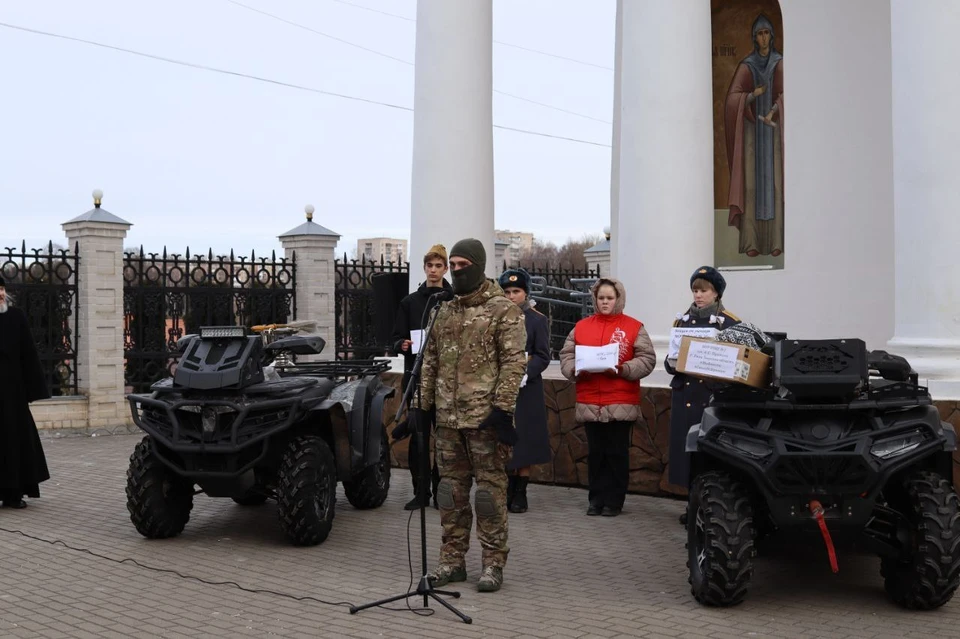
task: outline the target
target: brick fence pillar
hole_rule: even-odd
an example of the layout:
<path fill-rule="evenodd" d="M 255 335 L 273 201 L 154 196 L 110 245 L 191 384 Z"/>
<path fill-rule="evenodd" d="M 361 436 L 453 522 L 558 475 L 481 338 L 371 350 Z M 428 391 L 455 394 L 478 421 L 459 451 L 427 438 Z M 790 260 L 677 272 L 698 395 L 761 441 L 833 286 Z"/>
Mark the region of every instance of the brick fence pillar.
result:
<path fill-rule="evenodd" d="M 123 304 L 123 241 L 131 224 L 99 207 L 103 193 L 94 190 L 94 208 L 87 212 L 61 225 L 71 245 L 75 242 L 79 245 L 78 294 L 78 361 L 79 391 L 88 398 L 88 428 L 102 428 L 128 424 L 131 420 L 124 395 Z"/>
<path fill-rule="evenodd" d="M 335 324 L 335 251 L 340 235 L 313 222 L 314 207 L 309 205 L 305 209 L 307 221 L 278 237 L 289 261 L 296 251 L 296 276 L 297 320 L 316 320 L 319 324 L 319 334 L 327 344 L 319 359 L 332 360 L 336 357 Z"/>

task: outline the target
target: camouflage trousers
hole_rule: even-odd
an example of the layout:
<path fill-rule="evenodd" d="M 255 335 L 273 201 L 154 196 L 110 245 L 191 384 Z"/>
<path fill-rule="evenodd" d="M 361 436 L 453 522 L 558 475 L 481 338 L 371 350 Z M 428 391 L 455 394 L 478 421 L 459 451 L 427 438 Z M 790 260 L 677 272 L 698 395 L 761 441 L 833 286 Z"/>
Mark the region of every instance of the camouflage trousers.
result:
<path fill-rule="evenodd" d="M 437 427 L 435 449 L 441 479 L 437 495 L 442 527 L 442 543 L 439 563 L 449 565 L 463 565 L 469 547 L 473 516 L 470 501 L 472 481 L 476 477 L 477 487 L 475 502 L 477 518 L 477 536 L 482 548 L 482 566 L 504 566 L 509 552 L 506 495 L 508 480 L 505 468 L 512 448 L 497 441 L 495 430 L 461 429 Z"/>

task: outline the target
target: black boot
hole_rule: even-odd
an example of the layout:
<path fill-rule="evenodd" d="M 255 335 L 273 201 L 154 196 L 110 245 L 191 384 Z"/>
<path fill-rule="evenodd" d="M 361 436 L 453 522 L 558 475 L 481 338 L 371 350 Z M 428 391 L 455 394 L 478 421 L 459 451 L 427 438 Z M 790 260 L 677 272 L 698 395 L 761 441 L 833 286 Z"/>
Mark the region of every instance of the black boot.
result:
<path fill-rule="evenodd" d="M 512 512 L 512 508 L 516 493 L 518 476 L 514 475 L 508 475 L 507 500 L 507 509 Z"/>
<path fill-rule="evenodd" d="M 509 507 L 509 511 L 513 513 L 525 513 L 528 509 L 528 505 L 526 493 L 526 489 L 529 481 L 528 477 L 517 477 L 517 480 L 512 502 Z"/>

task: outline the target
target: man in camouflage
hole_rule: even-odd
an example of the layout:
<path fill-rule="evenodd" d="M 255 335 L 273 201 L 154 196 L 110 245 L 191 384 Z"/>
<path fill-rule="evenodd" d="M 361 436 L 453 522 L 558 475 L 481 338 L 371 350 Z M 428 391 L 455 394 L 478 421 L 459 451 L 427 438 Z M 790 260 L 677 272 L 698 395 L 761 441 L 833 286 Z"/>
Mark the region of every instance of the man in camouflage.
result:
<path fill-rule="evenodd" d="M 486 255 L 482 244 L 477 239 L 465 239 L 455 244 L 449 255 L 455 298 L 438 307 L 436 321 L 427 342 L 422 366 L 420 411 L 436 406 L 436 456 L 441 479 L 436 493 L 443 528 L 439 565 L 427 578 L 434 587 L 466 580 L 465 556 L 468 551 L 473 518 L 469 497 L 474 476 L 478 484 L 474 503 L 477 520 L 477 536 L 482 547 L 483 570 L 477 587 L 480 592 L 498 591 L 503 581 L 503 569 L 509 552 L 506 495 L 508 480 L 505 467 L 516 439 L 513 413 L 526 364 L 526 332 L 524 318 L 518 306 L 508 300 L 497 283 L 484 277 Z"/>

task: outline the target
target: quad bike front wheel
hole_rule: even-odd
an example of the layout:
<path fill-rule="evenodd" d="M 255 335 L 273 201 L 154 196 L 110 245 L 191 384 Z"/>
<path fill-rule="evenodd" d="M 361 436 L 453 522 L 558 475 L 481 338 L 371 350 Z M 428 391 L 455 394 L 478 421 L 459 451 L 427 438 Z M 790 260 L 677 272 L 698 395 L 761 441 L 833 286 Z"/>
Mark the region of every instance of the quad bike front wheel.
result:
<path fill-rule="evenodd" d="M 387 438 L 386 432 L 382 432 L 380 444 L 380 454 L 377 463 L 366 468 L 353 479 L 343 482 L 344 491 L 349 503 L 358 509 L 371 509 L 381 506 L 388 496 L 391 470 L 389 442 Z"/>
<path fill-rule="evenodd" d="M 699 603 L 712 606 L 729 606 L 741 603 L 747 593 L 753 571 L 755 530 L 751 500 L 746 486 L 725 472 L 709 472 L 697 477 L 690 490 L 688 512 L 688 568 L 692 594 Z"/>
<path fill-rule="evenodd" d="M 310 435 L 299 435 L 290 441 L 286 448 L 279 468 L 277 494 L 279 520 L 282 531 L 296 546 L 315 546 L 324 541 L 330 533 L 335 512 L 336 490 L 337 485 L 335 459 L 327 443 L 321 437 Z"/>
<path fill-rule="evenodd" d="M 139 442 L 130 458 L 126 486 L 127 506 L 132 522 L 140 534 L 150 539 L 170 538 L 180 534 L 188 521 L 193 503 L 193 485 L 166 467 L 154 454 L 154 442 L 148 435 Z"/>
<path fill-rule="evenodd" d="M 940 475 L 933 472 L 921 471 L 910 474 L 903 482 L 899 491 L 895 490 L 891 502 L 906 518 L 913 528 L 911 537 L 899 558 L 881 558 L 881 570 L 886 590 L 895 603 L 907 609 L 926 610 L 938 608 L 951 599 L 960 584 L 960 499 L 950 484 Z"/>

